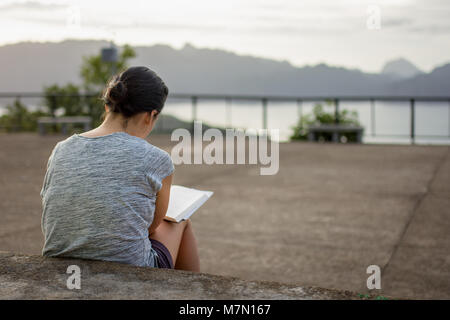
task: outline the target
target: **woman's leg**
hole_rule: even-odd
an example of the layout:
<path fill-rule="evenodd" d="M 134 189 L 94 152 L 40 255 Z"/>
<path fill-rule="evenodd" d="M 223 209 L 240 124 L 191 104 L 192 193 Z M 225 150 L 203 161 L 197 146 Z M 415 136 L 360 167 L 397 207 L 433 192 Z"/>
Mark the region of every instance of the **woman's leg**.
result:
<path fill-rule="evenodd" d="M 197 272 L 201 271 L 200 270 L 200 264 L 198 251 L 197 246 L 196 238 L 195 238 L 191 222 L 190 220 L 187 220 L 186 228 L 184 230 L 183 237 L 179 247 L 178 256 L 175 265 L 175 269 L 185 270 L 189 270 Z"/>
<path fill-rule="evenodd" d="M 170 252 L 176 270 L 177 269 L 198 272 L 200 271 L 200 264 L 196 240 L 193 232 L 192 225 L 190 220 L 184 221 L 177 223 L 170 222 L 163 220 L 161 223 L 150 236 L 150 238 L 158 241 L 164 244 Z"/>

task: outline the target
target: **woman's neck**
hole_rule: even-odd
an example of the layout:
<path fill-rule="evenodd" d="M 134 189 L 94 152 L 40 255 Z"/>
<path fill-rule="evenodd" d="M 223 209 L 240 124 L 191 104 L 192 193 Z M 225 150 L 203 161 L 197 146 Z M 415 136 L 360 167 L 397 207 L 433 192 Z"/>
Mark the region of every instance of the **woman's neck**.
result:
<path fill-rule="evenodd" d="M 80 135 L 87 137 L 92 137 L 103 136 L 111 134 L 117 132 L 125 132 L 131 135 L 138 136 L 140 135 L 132 129 L 132 127 L 127 125 L 127 120 L 122 117 L 118 116 L 113 117 L 109 115 L 107 116 L 101 125 L 94 129 L 83 133 Z"/>

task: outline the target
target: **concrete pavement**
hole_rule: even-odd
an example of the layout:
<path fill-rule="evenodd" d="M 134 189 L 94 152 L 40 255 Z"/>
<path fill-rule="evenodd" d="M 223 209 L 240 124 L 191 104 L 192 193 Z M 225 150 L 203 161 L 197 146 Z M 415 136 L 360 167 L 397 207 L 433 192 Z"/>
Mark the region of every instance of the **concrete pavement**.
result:
<path fill-rule="evenodd" d="M 422 298 L 450 298 L 449 217 L 449 146 L 437 146 L 333 145 L 329 144 L 288 143 L 280 145 L 280 170 L 276 176 L 260 176 L 258 165 L 176 165 L 174 183 L 214 191 L 214 195 L 192 218 L 198 239 L 202 271 L 214 274 L 235 276 L 250 280 L 267 280 L 307 286 L 318 286 L 366 293 L 367 266 L 374 264 L 382 268 L 382 294 L 399 297 Z M 0 227 L 0 250 L 35 254 L 39 254 L 42 246 L 42 237 L 40 229 L 40 203 L 39 192 L 45 171 L 45 164 L 53 146 L 61 137 L 54 136 L 42 137 L 32 134 L 0 135 L 0 213 L 2 220 Z M 154 136 L 150 140 L 156 145 L 170 151 L 172 145 L 167 136 Z"/>

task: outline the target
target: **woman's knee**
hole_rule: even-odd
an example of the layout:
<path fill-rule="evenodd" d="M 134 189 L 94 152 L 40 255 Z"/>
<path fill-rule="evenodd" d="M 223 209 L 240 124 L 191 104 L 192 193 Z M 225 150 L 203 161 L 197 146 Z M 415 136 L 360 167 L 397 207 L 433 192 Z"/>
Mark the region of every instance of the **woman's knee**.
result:
<path fill-rule="evenodd" d="M 169 241 L 171 242 L 177 239 L 180 241 L 181 240 L 186 229 L 192 229 L 192 224 L 190 219 L 181 221 L 178 223 L 171 222 L 164 220 L 161 223 L 152 234 L 149 235 L 150 238 L 158 240 L 163 240 L 164 242 Z"/>
<path fill-rule="evenodd" d="M 185 219 L 187 220 L 181 220 L 183 221 L 179 222 L 179 226 L 180 225 L 184 228 L 182 229 L 190 228 L 191 226 L 191 220 L 189 219 Z"/>
<path fill-rule="evenodd" d="M 192 231 L 193 233 L 193 224 L 191 220 L 192 219 L 189 219 L 185 220 L 186 225 L 185 223 L 185 226 L 184 230 L 185 230 L 189 229 L 191 233 Z"/>

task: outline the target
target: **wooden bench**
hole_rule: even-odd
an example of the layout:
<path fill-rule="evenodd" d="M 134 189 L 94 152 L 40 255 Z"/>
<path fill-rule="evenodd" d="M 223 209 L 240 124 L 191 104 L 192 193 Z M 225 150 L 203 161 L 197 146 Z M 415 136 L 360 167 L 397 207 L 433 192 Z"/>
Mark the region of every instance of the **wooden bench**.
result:
<path fill-rule="evenodd" d="M 319 134 L 324 133 L 331 133 L 333 143 L 334 142 L 339 142 L 341 135 L 346 134 L 356 134 L 357 143 L 361 143 L 363 134 L 364 128 L 359 126 L 347 125 L 332 124 L 330 125 L 313 125 L 308 128 L 308 141 L 317 141 Z"/>
<path fill-rule="evenodd" d="M 84 130 L 87 131 L 91 129 L 91 121 L 92 121 L 91 117 L 77 116 L 71 117 L 42 117 L 38 118 L 38 129 L 40 134 L 43 135 L 46 133 L 46 125 L 62 124 L 62 133 L 67 135 L 67 126 L 70 124 L 84 124 Z"/>

